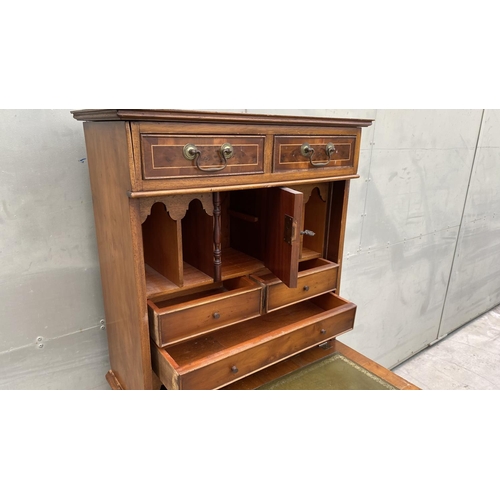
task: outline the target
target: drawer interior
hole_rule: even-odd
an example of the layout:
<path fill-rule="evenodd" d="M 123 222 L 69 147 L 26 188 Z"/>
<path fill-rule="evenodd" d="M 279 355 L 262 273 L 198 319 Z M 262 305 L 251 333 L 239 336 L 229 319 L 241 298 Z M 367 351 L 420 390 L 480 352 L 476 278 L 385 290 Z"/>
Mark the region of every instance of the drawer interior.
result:
<path fill-rule="evenodd" d="M 331 316 L 332 312 L 354 307 L 351 303 L 333 294 L 328 294 L 267 314 L 233 326 L 220 329 L 205 336 L 193 339 L 164 349 L 176 363 L 178 368 L 195 363 L 200 365 L 208 364 L 224 357 L 231 353 L 244 350 L 256 344 L 287 333 L 287 329 L 293 329 L 303 322 L 304 326 L 309 323 L 313 323 L 321 320 L 323 316 Z"/>
<path fill-rule="evenodd" d="M 321 258 L 316 258 L 311 260 L 303 261 L 299 262 L 299 278 L 305 276 L 319 272 L 327 271 L 329 269 L 338 268 L 338 264 Z M 263 270 L 257 275 L 260 281 L 261 281 L 267 285 L 282 283 L 275 275 L 271 273 L 267 270 Z"/>
<path fill-rule="evenodd" d="M 329 261 L 325 259 L 314 259 L 307 261 L 299 262 L 298 284 L 297 288 L 292 289 L 288 287 L 273 274 L 266 270 L 251 276 L 254 280 L 263 284 L 266 288 L 267 292 L 265 300 L 265 311 L 270 312 L 297 302 L 303 301 L 322 294 L 336 290 L 338 279 L 338 264 Z"/>
<path fill-rule="evenodd" d="M 150 301 L 150 305 L 154 306 L 155 310 L 159 313 L 166 313 L 194 307 L 207 303 L 213 303 L 214 299 L 223 299 L 232 296 L 238 291 L 242 292 L 250 290 L 255 290 L 261 288 L 255 282 L 245 277 L 241 277 L 214 284 L 212 288 L 194 292 L 184 296 L 178 296 L 164 300 Z"/>
<path fill-rule="evenodd" d="M 323 271 L 332 267 L 338 267 L 338 264 L 329 261 L 321 258 L 311 260 L 307 261 L 303 261 L 299 263 L 299 275 L 306 275 L 311 274 L 314 272 L 319 272 Z"/>

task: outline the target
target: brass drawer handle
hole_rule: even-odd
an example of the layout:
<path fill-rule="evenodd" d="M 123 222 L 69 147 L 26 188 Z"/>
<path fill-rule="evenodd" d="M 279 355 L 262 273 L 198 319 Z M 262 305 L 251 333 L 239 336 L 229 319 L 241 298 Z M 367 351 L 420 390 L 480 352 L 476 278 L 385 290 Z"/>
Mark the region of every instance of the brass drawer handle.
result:
<path fill-rule="evenodd" d="M 196 166 L 200 171 L 207 172 L 215 172 L 223 170 L 227 167 L 227 160 L 233 157 L 234 153 L 233 145 L 226 143 L 221 146 L 219 153 L 224 161 L 224 165 L 220 167 L 201 167 L 199 163 L 201 156 L 201 152 L 195 145 L 191 144 L 186 144 L 183 149 L 183 155 L 186 159 L 191 161 L 195 159 Z"/>
<path fill-rule="evenodd" d="M 327 162 L 319 163 L 313 163 L 312 158 L 315 153 L 315 149 L 311 147 L 308 143 L 304 143 L 301 147 L 301 154 L 305 157 L 309 159 L 311 166 L 316 167 L 322 167 L 326 166 L 330 163 L 331 159 L 331 155 L 335 153 L 336 149 L 334 144 L 330 142 L 327 144 L 325 149 L 328 160 Z"/>

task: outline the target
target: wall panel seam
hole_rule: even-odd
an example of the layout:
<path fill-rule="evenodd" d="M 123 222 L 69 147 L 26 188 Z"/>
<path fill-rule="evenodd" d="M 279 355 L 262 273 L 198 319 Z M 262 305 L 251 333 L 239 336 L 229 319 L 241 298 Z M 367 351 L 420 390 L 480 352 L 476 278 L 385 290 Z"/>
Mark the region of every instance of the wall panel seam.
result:
<path fill-rule="evenodd" d="M 455 243 L 455 245 L 446 288 L 440 317 L 437 330 L 436 340 L 441 338 L 440 334 L 441 332 L 442 323 L 447 302 L 450 285 L 454 270 L 458 247 L 462 230 L 469 192 L 471 182 L 474 171 L 476 161 L 477 153 L 479 146 L 485 111 L 483 108 L 480 120 L 474 153 L 470 170 L 468 182 L 464 200 L 462 212 L 458 231 Z"/>

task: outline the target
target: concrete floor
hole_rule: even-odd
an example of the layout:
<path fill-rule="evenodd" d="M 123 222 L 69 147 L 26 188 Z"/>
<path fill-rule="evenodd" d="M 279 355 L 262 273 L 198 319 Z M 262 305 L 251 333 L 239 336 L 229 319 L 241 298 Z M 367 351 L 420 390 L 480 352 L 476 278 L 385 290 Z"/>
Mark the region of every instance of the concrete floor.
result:
<path fill-rule="evenodd" d="M 483 390 L 500 389 L 500 305 L 470 322 L 446 337 L 441 341 L 428 348 L 397 367 L 392 371 L 424 390 Z"/>

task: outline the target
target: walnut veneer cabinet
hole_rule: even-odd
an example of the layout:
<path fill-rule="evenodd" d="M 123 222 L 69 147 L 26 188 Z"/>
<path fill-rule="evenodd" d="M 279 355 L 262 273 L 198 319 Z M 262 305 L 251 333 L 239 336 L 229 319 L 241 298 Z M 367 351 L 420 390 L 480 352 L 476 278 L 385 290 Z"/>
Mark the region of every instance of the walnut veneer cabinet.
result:
<path fill-rule="evenodd" d="M 354 326 L 356 306 L 339 295 L 349 182 L 356 178 L 362 128 L 371 125 L 371 120 L 317 118 L 164 110 L 74 110 L 73 116 L 84 123 L 98 243 L 111 370 L 106 377 L 115 389 L 253 389 L 338 351 L 399 389 L 411 385 L 334 339 Z"/>

